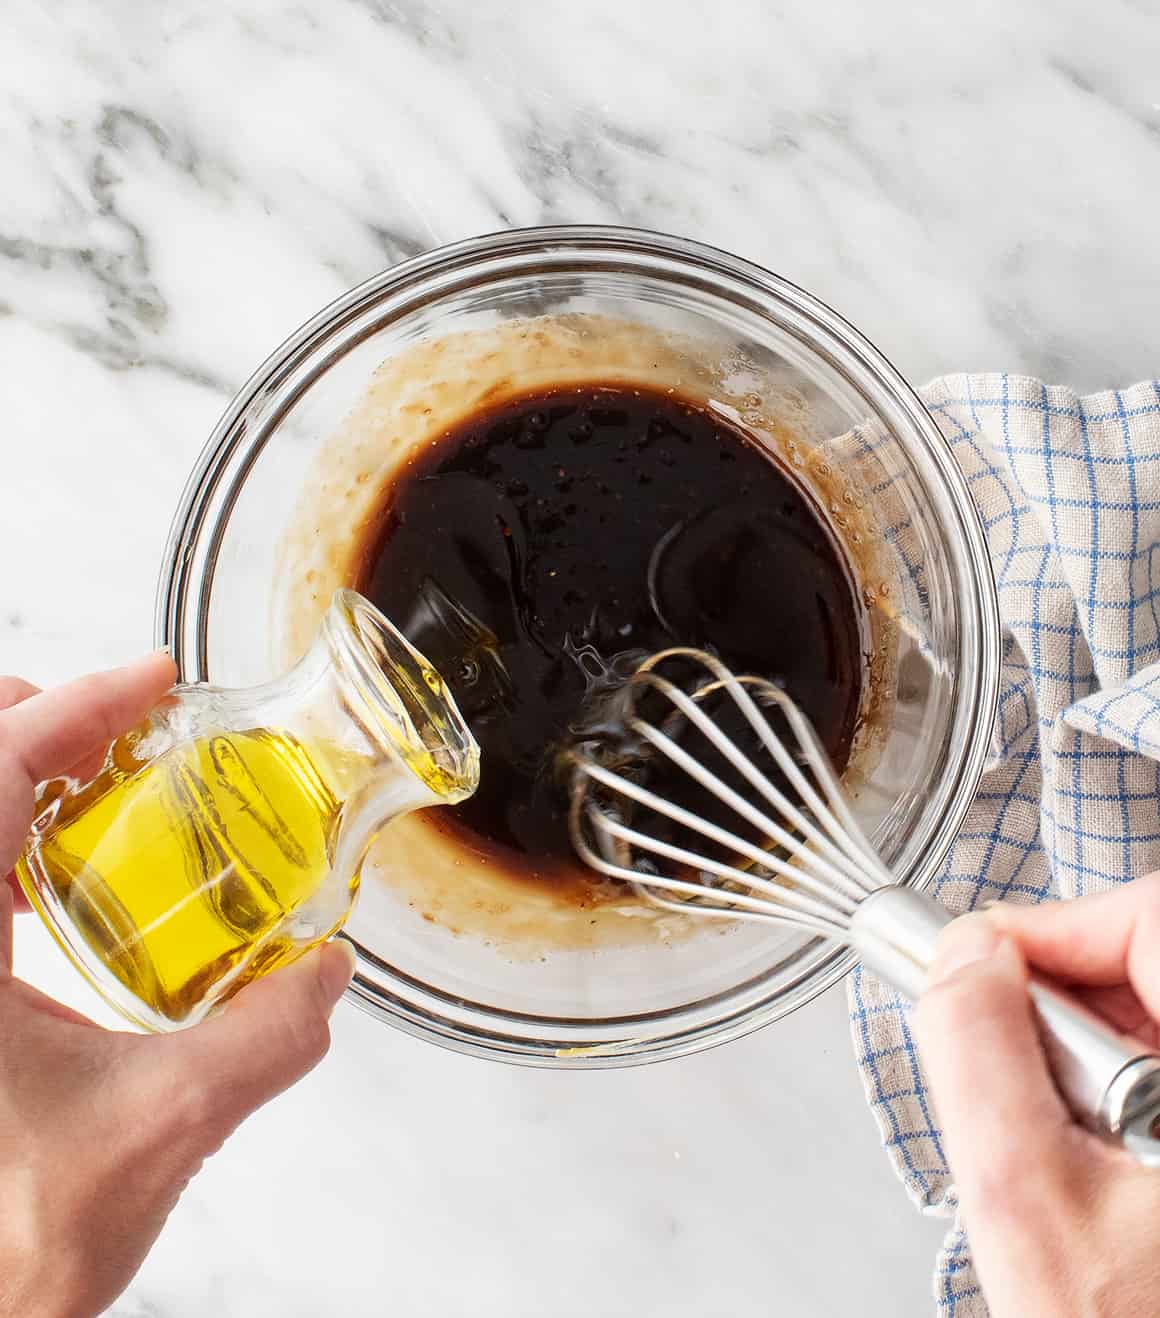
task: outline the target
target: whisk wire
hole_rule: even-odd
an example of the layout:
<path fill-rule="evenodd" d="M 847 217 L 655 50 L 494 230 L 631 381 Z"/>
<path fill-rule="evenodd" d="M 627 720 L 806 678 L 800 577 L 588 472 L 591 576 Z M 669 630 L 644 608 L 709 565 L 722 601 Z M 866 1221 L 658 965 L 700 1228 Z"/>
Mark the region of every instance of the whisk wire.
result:
<path fill-rule="evenodd" d="M 750 676 L 740 677 L 733 673 L 715 656 L 689 647 L 674 647 L 657 653 L 640 666 L 635 676 L 644 681 L 660 662 L 675 658 L 694 659 L 715 675 L 717 681 L 698 688 L 693 698 L 702 700 L 715 689 L 727 690 L 766 749 L 800 795 L 807 808 L 819 814 L 826 813 L 826 807 L 794 758 L 774 732 L 769 722 L 745 689 L 747 685 L 759 688 L 789 716 L 793 717 L 793 731 L 810 749 L 820 749 L 809 725 L 783 691 L 770 681 Z M 823 787 L 833 803 L 851 819 L 835 779 L 831 785 L 822 778 Z M 674 690 L 687 702 L 688 697 L 670 683 L 670 698 Z M 823 750 L 821 759 L 824 764 L 828 760 Z"/>
<path fill-rule="evenodd" d="M 791 812 L 798 829 L 854 880 L 853 891 L 864 896 L 857 865 L 798 808 L 792 805 L 784 795 L 686 693 L 665 678 L 650 672 L 638 675 L 642 682 L 662 692 L 771 805 L 784 816 Z M 643 721 L 634 721 L 632 726 L 675 760 L 689 773 L 705 786 L 709 786 L 704 776 L 709 772 L 692 757 L 686 754 L 669 738 Z M 754 809 L 744 798 L 721 783 L 722 790 L 729 794 L 729 804 L 758 828 L 768 828 L 782 845 L 791 845 L 783 839 L 791 836 L 762 814 L 758 820 L 749 812 Z M 778 743 L 774 741 L 780 753 L 776 758 L 780 768 L 787 762 L 807 790 L 810 801 L 820 816 L 828 815 L 825 805 Z M 852 886 L 846 880 L 834 880 L 849 892 Z M 735 697 L 746 693 L 731 689 L 729 693 Z M 765 726 L 763 740 L 770 730 Z M 724 801 L 725 796 L 711 788 Z"/>
<path fill-rule="evenodd" d="M 582 860 L 605 875 L 625 881 L 653 904 L 680 914 L 687 914 L 690 906 L 695 905 L 699 916 L 770 922 L 793 928 L 807 928 L 826 937 L 841 937 L 846 926 L 839 919 L 802 912 L 790 907 L 783 910 L 771 906 L 768 900 L 740 892 L 721 893 L 722 901 L 711 901 L 716 892 L 699 882 L 678 879 L 662 874 L 644 875 L 640 870 L 622 865 L 595 852 L 581 833 L 575 839 L 576 850 Z M 687 900 L 671 901 L 662 896 L 661 891 L 682 894 Z M 603 830 L 597 836 L 605 837 Z"/>
<path fill-rule="evenodd" d="M 833 903 L 834 895 L 827 886 L 775 854 L 726 830 L 618 774 L 599 765 L 590 765 L 586 770 L 593 779 L 650 810 L 660 814 L 750 860 L 757 865 L 803 887 L 810 888 Z M 614 824 L 622 823 L 609 814 L 597 814 L 599 825 L 611 831 Z M 840 894 L 840 904 L 851 913 L 857 903 Z M 767 879 L 763 884 L 774 893 L 784 892 L 784 885 L 771 884 Z M 646 848 L 656 841 L 647 835 L 640 834 L 646 839 L 642 846 Z M 758 878 L 747 871 L 737 871 L 746 875 L 746 883 Z M 790 838 L 803 854 L 807 854 L 796 839 Z M 704 858 L 694 857 L 699 862 Z"/>
<path fill-rule="evenodd" d="M 720 894 L 730 902 L 742 898 L 753 901 L 752 893 L 766 893 L 791 909 L 837 928 L 841 927 L 834 918 L 833 909 L 803 893 L 786 889 L 727 863 L 702 856 L 673 844 L 656 839 L 610 819 L 602 824 L 610 835 L 655 855 L 660 855 L 703 873 L 712 874 L 750 889 L 751 893 L 725 891 Z M 649 874 L 647 883 L 673 888 L 680 883 L 703 896 L 706 890 L 705 885 Z M 642 876 L 638 870 L 634 881 L 640 881 Z M 755 909 L 768 909 L 765 905 Z"/>
<path fill-rule="evenodd" d="M 629 746 L 653 753 L 676 768 L 758 832 L 752 841 L 597 761 L 590 744 L 571 753 L 574 774 L 571 830 L 578 855 L 594 869 L 624 882 L 665 910 L 685 911 L 692 902 L 701 914 L 766 921 L 806 929 L 830 938 L 841 938 L 863 898 L 890 878 L 856 822 L 820 743 L 789 697 L 772 682 L 734 675 L 715 657 L 688 647 L 675 647 L 647 659 L 628 682 L 628 712 L 623 725 L 635 740 Z M 706 699 L 720 692 L 734 703 L 800 803 L 793 801 L 714 720 L 705 708 Z M 723 849 L 723 858 L 701 854 L 689 845 L 656 836 L 625 818 L 616 804 L 620 801 L 667 820 Z M 682 728 L 692 726 L 755 791 L 756 802 L 735 789 L 676 740 Z M 666 660 L 691 660 L 707 670 L 711 677 L 690 693 L 655 669 Z M 669 702 L 670 714 L 657 725 L 639 714 L 636 694 L 649 690 Z M 801 766 L 747 687 L 780 712 L 809 775 Z M 657 861 L 668 861 L 673 872 L 663 873 Z"/>
<path fill-rule="evenodd" d="M 744 887 L 826 917 L 833 915 L 833 904 L 826 905 L 800 891 L 776 883 L 750 871 L 741 869 L 729 863 L 702 856 L 690 850 L 640 832 L 608 816 L 601 825 L 610 835 L 635 846 L 642 851 L 668 858 L 703 873 L 711 873 Z M 799 872 L 792 867 L 781 865 L 786 877 L 796 882 Z M 857 905 L 850 902 L 843 910 L 851 917 Z"/>
<path fill-rule="evenodd" d="M 716 676 L 716 680 L 698 687 L 691 698 L 699 703 L 718 690 L 728 690 L 765 747 L 802 797 L 807 807 L 824 826 L 832 839 L 861 865 L 869 864 L 876 873 L 870 882 L 860 868 L 856 874 L 864 896 L 892 878 L 850 808 L 849 800 L 811 723 L 786 692 L 774 682 L 750 675 L 735 675 L 713 654 L 688 647 L 674 647 L 654 654 L 639 667 L 638 674 L 650 673 L 660 662 L 673 658 L 695 659 Z M 756 704 L 742 688 L 749 686 L 761 692 L 785 716 L 816 782 L 812 784 Z M 800 810 L 779 793 L 781 809 L 787 808 L 796 822 Z M 823 790 L 830 809 L 817 795 L 815 783 Z"/>
<path fill-rule="evenodd" d="M 872 863 L 878 872 L 879 882 L 890 882 L 891 877 L 850 808 L 849 800 L 830 763 L 829 758 L 813 727 L 793 701 L 775 684 L 754 678 L 780 709 L 806 754 L 816 777 L 825 792 L 836 819 L 827 815 L 828 824 L 835 836 L 841 835 L 846 845 L 863 861 Z M 870 890 L 874 889 L 879 883 L 870 883 Z"/>
<path fill-rule="evenodd" d="M 851 897 L 851 888 L 859 898 L 862 894 L 852 861 L 834 848 L 825 847 L 838 864 L 834 864 L 811 853 L 803 841 L 754 806 L 696 760 L 667 735 L 639 720 L 633 722 L 632 728 L 703 786 L 785 850 L 796 857 L 809 857 L 847 900 L 849 909 L 854 910 L 857 898 Z M 787 878 L 815 883 L 798 868 L 779 863 L 769 851 L 755 846 L 691 813 L 654 796 L 648 804 L 666 815 L 714 840 L 782 873 Z M 802 830 L 821 843 L 825 841 L 813 828 Z M 820 883 L 820 888 L 831 898 L 837 895 Z"/>

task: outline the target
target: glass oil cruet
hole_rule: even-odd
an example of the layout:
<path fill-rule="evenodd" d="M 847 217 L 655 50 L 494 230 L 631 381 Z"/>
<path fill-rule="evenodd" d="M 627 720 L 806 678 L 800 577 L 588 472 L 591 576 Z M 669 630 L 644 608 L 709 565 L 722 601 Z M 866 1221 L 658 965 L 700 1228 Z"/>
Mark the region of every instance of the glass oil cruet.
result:
<path fill-rule="evenodd" d="M 253 978 L 298 957 L 336 932 L 352 910 L 367 849 L 384 826 L 404 811 L 465 799 L 479 783 L 479 749 L 439 674 L 375 608 L 353 591 L 336 592 L 311 648 L 284 677 L 259 687 L 232 691 L 203 684 L 177 686 L 140 726 L 115 740 L 96 775 L 84 782 L 67 776 L 41 784 L 30 842 L 15 869 L 23 889 L 64 950 L 100 993 L 133 1023 L 156 1031 L 197 1023 Z"/>

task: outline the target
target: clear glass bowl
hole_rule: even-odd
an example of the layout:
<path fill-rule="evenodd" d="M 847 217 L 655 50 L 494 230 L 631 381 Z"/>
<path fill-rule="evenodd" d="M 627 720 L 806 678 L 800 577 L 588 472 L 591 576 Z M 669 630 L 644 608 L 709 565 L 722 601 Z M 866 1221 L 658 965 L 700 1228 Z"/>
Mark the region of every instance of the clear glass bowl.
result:
<path fill-rule="evenodd" d="M 175 518 L 159 588 L 156 639 L 170 646 L 184 678 L 240 687 L 268 679 L 287 667 L 336 585 L 352 584 L 343 551 L 393 464 L 479 401 L 562 378 L 614 378 L 673 384 L 736 416 L 796 470 L 846 547 L 875 644 L 863 730 L 849 777 L 858 812 L 899 881 L 922 888 L 934 875 L 975 791 L 990 743 L 998 679 L 999 619 L 987 548 L 977 511 L 948 447 L 916 393 L 878 351 L 840 316 L 805 292 L 751 263 L 697 243 L 641 231 L 574 226 L 505 232 L 460 243 L 405 262 L 346 294 L 298 331 L 260 367 L 223 415 L 192 475 Z M 693 929 L 670 938 L 513 952 L 503 937 L 426 917 L 413 872 L 429 853 L 391 827 L 346 930 L 360 954 L 350 997 L 369 1012 L 418 1036 L 476 1055 L 542 1065 L 606 1067 L 681 1055 L 742 1035 L 806 1003 L 852 968 L 852 954 L 814 938 L 747 925 Z M 446 879 L 463 862 L 441 858 Z"/>

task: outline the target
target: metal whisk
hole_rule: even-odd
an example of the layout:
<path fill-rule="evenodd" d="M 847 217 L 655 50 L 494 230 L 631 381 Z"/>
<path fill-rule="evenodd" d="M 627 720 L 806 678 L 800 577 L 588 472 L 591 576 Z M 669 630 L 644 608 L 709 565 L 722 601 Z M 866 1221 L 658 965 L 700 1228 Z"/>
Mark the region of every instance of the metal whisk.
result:
<path fill-rule="evenodd" d="M 854 947 L 864 964 L 912 1000 L 922 992 L 939 933 L 953 917 L 939 902 L 896 883 L 853 815 L 841 784 L 810 722 L 785 692 L 768 680 L 738 676 L 707 652 L 682 647 L 660 652 L 642 663 L 618 694 L 618 710 L 569 753 L 572 772 L 571 834 L 577 853 L 594 871 L 626 883 L 655 906 L 705 918 L 767 922 L 803 930 Z M 1041 980 L 1032 980 L 1031 993 L 1041 1021 L 1043 1041 L 1059 1090 L 1079 1122 L 1121 1143 L 1142 1162 L 1160 1164 L 1160 1055 L 1119 1034 L 1064 992 Z M 690 789 L 701 803 L 721 802 L 733 827 L 713 821 L 678 799 L 674 786 Z M 756 747 L 751 754 L 722 725 L 739 719 Z M 675 664 L 683 675 L 679 683 L 659 670 Z M 686 745 L 692 732 L 701 738 L 700 756 Z M 656 790 L 656 769 L 665 770 L 663 790 Z"/>

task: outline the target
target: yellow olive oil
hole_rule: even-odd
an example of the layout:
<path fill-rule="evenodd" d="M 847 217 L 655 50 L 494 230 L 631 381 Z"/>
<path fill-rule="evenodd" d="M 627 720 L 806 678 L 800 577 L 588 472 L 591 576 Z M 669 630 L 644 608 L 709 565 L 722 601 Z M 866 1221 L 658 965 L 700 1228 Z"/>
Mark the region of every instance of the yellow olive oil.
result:
<path fill-rule="evenodd" d="M 286 920 L 316 892 L 330 870 L 341 807 L 305 747 L 287 734 L 260 730 L 204 736 L 145 758 L 133 736 L 116 742 L 101 773 L 79 789 L 72 779 L 60 779 L 43 786 L 32 843 L 18 865 L 25 888 L 40 905 L 45 887 L 92 953 L 129 990 L 164 1019 L 178 1024 L 204 1005 L 207 992 L 225 979 L 230 991 L 302 952 L 305 944 L 286 935 Z M 320 942 L 334 930 L 323 929 L 310 942 Z"/>

